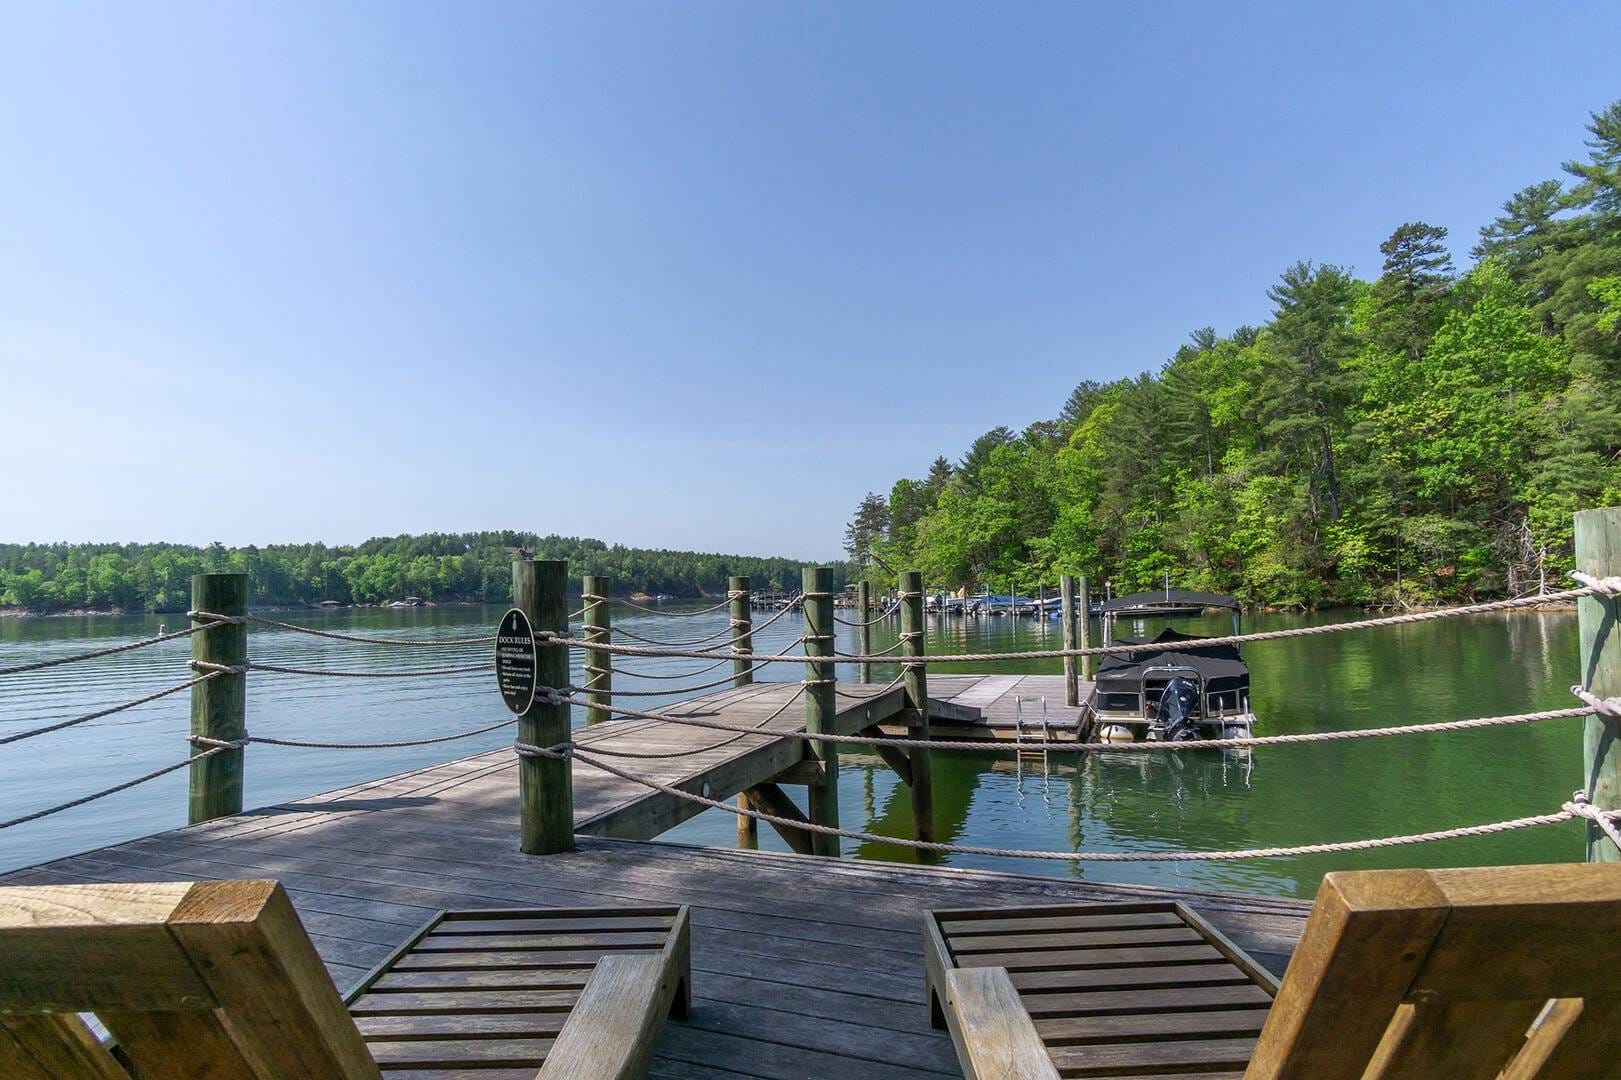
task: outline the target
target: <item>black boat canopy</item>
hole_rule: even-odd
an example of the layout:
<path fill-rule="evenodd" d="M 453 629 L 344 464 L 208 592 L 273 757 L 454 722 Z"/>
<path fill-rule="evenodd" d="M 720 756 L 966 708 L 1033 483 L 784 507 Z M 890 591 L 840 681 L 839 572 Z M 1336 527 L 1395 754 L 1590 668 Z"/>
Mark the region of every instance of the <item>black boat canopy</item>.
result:
<path fill-rule="evenodd" d="M 1135 690 L 1141 679 L 1144 668 L 1160 666 L 1182 666 L 1194 668 L 1201 674 L 1211 689 L 1224 689 L 1247 682 L 1248 669 L 1235 645 L 1229 644 L 1169 650 L 1155 648 L 1156 643 L 1200 641 L 1200 636 L 1183 634 L 1168 628 L 1153 638 L 1123 638 L 1112 644 L 1142 646 L 1127 653 L 1112 654 L 1104 657 L 1095 675 L 1096 685 L 1100 691 Z"/>
<path fill-rule="evenodd" d="M 1184 590 L 1163 589 L 1153 591 L 1120 596 L 1104 602 L 1101 607 L 1102 612 L 1115 612 L 1141 609 L 1152 610 L 1155 606 L 1192 607 L 1222 607 L 1237 610 L 1241 605 L 1233 597 L 1212 593 Z"/>

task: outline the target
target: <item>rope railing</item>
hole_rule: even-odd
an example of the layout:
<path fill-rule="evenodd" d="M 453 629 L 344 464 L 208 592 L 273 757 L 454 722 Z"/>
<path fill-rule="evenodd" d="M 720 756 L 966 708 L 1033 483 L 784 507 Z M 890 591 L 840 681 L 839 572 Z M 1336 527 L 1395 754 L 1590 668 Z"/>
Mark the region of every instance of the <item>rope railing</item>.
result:
<path fill-rule="evenodd" d="M 610 672 L 636 678 L 658 680 L 671 680 L 696 677 L 717 669 L 735 658 L 725 658 L 692 671 L 673 673 L 644 672 L 625 668 L 596 668 L 590 665 L 585 666 L 587 671 Z M 737 654 L 744 657 L 749 654 Z"/>
<path fill-rule="evenodd" d="M 193 678 L 132 700 L 126 701 L 66 720 L 21 732 L 0 736 L 0 745 L 7 744 L 69 728 L 94 720 L 119 713 L 190 688 L 218 676 L 221 672 L 207 671 Z"/>
<path fill-rule="evenodd" d="M 191 765 L 195 762 L 222 752 L 230 747 L 220 746 L 207 749 L 180 761 L 94 793 L 59 804 L 0 822 L 0 831 L 33 821 L 83 805 L 132 788 Z"/>
<path fill-rule="evenodd" d="M 354 643 L 408 647 L 450 647 L 492 644 L 496 641 L 495 635 L 437 639 L 377 637 L 329 631 L 249 614 L 246 618 L 249 623 L 311 636 Z M 188 611 L 188 617 L 216 622 L 228 621 L 228 617 L 202 611 Z"/>
<path fill-rule="evenodd" d="M 835 622 L 853 628 L 860 628 L 875 625 L 892 617 L 899 612 L 903 602 L 898 600 L 889 607 L 870 619 L 860 621 L 843 619 L 835 613 L 833 617 Z"/>
<path fill-rule="evenodd" d="M 1350 741 L 1384 737 L 1485 729 L 1588 716 L 1614 709 L 1621 716 L 1621 698 L 1595 699 L 1601 704 L 1459 720 L 1337 731 L 1176 741 L 1148 741 L 1121 743 L 1045 740 L 1006 741 L 952 740 L 890 736 L 844 735 L 786 730 L 781 737 L 858 746 L 960 750 L 988 753 L 1012 753 L 1038 751 L 1102 754 L 1200 750 L 1251 749 L 1265 746 Z M 746 733 L 751 730 L 734 724 L 665 712 L 609 705 L 608 711 L 627 718 L 651 720 L 704 729 Z M 585 705 L 580 699 L 564 694 L 555 700 L 573 705 Z M 879 689 L 875 697 L 899 685 L 899 679 Z"/>
<path fill-rule="evenodd" d="M 417 678 L 494 671 L 494 661 L 451 667 L 403 670 L 350 670 L 300 667 L 252 661 L 242 665 L 226 665 L 194 660 L 189 663 L 192 670 L 230 674 L 244 674 L 255 671 L 282 674 L 347 678 Z"/>
<path fill-rule="evenodd" d="M 1063 852 L 917 840 L 819 824 L 744 808 L 625 770 L 597 758 L 595 748 L 585 749 L 572 742 L 543 747 L 517 741 L 513 746 L 520 755 L 577 760 L 588 766 L 673 797 L 788 829 L 931 852 L 1069 862 L 1173 862 L 1224 861 L 1341 853 L 1487 835 L 1581 819 L 1597 821 L 1610 839 L 1621 848 L 1621 833 L 1616 824 L 1621 811 L 1603 811 L 1591 806 L 1583 792 L 1578 792 L 1556 812 L 1468 826 L 1387 837 L 1286 846 L 1232 850 L 1192 851 L 1109 852 L 1085 851 Z"/>
<path fill-rule="evenodd" d="M 1604 578 L 1574 589 L 1450 608 L 1303 627 L 1145 644 L 1121 644 L 1068 649 L 1063 648 L 985 653 L 934 654 L 913 663 L 968 663 L 1129 654 L 1151 648 L 1157 651 L 1184 651 L 1217 645 L 1240 644 L 1349 632 L 1383 626 L 1400 625 L 1564 603 L 1595 594 L 1614 595 L 1621 592 L 1621 578 Z M 545 643 L 597 648 L 604 651 L 633 656 L 674 656 L 695 659 L 718 659 L 731 654 L 712 650 L 661 649 L 608 643 L 589 643 L 542 630 L 535 635 Z M 887 652 L 862 654 L 835 653 L 824 659 L 837 663 L 886 662 Z M 798 655 L 753 653 L 752 658 L 761 662 L 804 662 Z"/>
<path fill-rule="evenodd" d="M 597 695 L 606 698 L 634 696 L 640 697 L 655 696 L 667 696 L 692 693 L 732 684 L 739 676 L 748 676 L 768 666 L 766 663 L 756 663 L 740 673 L 733 673 L 712 681 L 696 685 L 674 688 L 634 690 L 630 689 L 608 690 L 593 687 L 569 686 L 569 690 Z M 739 654 L 739 658 L 749 658 L 751 654 Z M 801 656 L 800 661 L 804 662 L 805 658 Z M 592 706 L 598 708 L 603 706 Z"/>
<path fill-rule="evenodd" d="M 726 599 L 717 604 L 705 608 L 688 611 L 669 611 L 657 608 L 649 607 L 624 599 L 613 601 L 638 611 L 657 616 L 673 618 L 686 618 L 699 616 L 717 611 L 728 606 L 733 598 L 733 594 L 729 592 Z M 598 600 L 607 600 L 607 597 L 599 597 Z"/>
<path fill-rule="evenodd" d="M 207 628 L 215 622 L 241 622 L 240 618 L 221 616 L 211 616 L 212 621 L 180 630 L 162 633 L 144 639 L 67 656 L 52 658 L 4 668 L 0 668 L 0 676 L 7 676 L 85 661 L 145 648 L 168 641 L 188 637 Z"/>

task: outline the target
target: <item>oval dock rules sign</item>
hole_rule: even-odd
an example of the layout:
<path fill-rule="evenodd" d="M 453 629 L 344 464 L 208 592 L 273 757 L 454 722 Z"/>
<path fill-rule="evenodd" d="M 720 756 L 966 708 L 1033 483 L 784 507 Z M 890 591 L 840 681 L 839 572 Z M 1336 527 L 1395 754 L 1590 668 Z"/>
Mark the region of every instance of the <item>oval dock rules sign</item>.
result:
<path fill-rule="evenodd" d="M 533 704 L 537 688 L 538 662 L 536 646 L 530 621 L 522 610 L 514 608 L 506 612 L 500 623 L 497 636 L 496 667 L 499 689 L 506 706 L 517 715 L 524 715 Z"/>

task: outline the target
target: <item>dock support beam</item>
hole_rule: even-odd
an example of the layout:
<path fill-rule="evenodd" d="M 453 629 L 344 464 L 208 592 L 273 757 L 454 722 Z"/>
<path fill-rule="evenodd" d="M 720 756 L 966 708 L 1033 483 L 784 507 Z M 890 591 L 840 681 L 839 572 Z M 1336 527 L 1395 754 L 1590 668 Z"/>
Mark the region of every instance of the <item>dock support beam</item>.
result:
<path fill-rule="evenodd" d="M 1067 573 L 1060 576 L 1062 648 L 1067 652 L 1076 648 L 1075 597 L 1075 578 Z M 1079 698 L 1077 674 L 1077 657 L 1066 654 L 1063 659 L 1063 673 L 1066 705 L 1072 707 L 1079 706 Z"/>
<path fill-rule="evenodd" d="M 872 629 L 869 623 L 871 617 L 871 590 L 869 581 L 864 578 L 857 583 L 857 594 L 858 620 L 861 624 L 858 631 L 858 652 L 863 655 L 870 655 L 872 651 Z M 859 665 L 858 681 L 863 684 L 872 683 L 871 663 L 863 660 Z"/>
<path fill-rule="evenodd" d="M 1582 685 L 1601 698 L 1621 695 L 1621 598 L 1593 594 L 1578 600 Z M 1584 762 L 1583 787 L 1593 805 L 1604 810 L 1621 809 L 1621 721 L 1600 714 L 1585 717 L 1583 743 Z M 1575 563 L 1578 570 L 1597 577 L 1621 576 L 1621 507 L 1582 511 L 1574 515 Z M 1621 861 L 1621 854 L 1592 821 L 1586 823 L 1588 862 Z"/>
<path fill-rule="evenodd" d="M 241 812 L 243 805 L 243 748 L 223 750 L 189 766 L 188 823 L 194 824 Z M 225 742 L 246 737 L 245 714 L 246 675 L 220 673 L 191 687 L 191 734 Z M 246 616 L 248 589 L 245 573 L 206 573 L 192 576 L 192 610 L 227 616 Z M 191 636 L 192 658 L 195 662 L 241 667 L 247 664 L 247 623 L 215 623 Z M 210 748 L 191 744 L 193 757 Z"/>
<path fill-rule="evenodd" d="M 573 849 L 572 769 L 570 759 L 520 755 L 517 768 L 521 833 L 520 850 L 527 854 L 550 854 Z M 567 565 L 561 561 L 521 559 L 513 562 L 513 605 L 524 611 L 537 635 L 544 630 L 566 636 L 568 630 Z M 518 720 L 518 741 L 545 748 L 568 740 L 570 736 L 570 706 L 563 701 L 542 700 L 538 693 L 535 702 Z M 564 694 L 569 684 L 569 653 L 567 645 L 537 643 L 537 686 Z"/>
<path fill-rule="evenodd" d="M 584 655 L 586 696 L 589 703 L 586 712 L 587 726 L 611 719 L 613 674 L 611 652 L 587 648 Z M 610 610 L 611 582 L 608 577 L 587 575 L 583 579 L 583 606 L 584 638 L 589 642 L 607 644 L 611 639 L 611 617 Z"/>
<path fill-rule="evenodd" d="M 925 739 L 929 737 L 928 699 L 924 651 L 923 575 L 919 572 L 908 571 L 901 574 L 899 580 L 902 651 L 904 670 L 905 710 L 903 714 L 911 737 Z M 927 748 L 909 749 L 909 788 L 914 826 L 914 839 L 921 841 L 933 841 L 934 835 L 931 762 Z"/>
<path fill-rule="evenodd" d="M 837 711 L 834 662 L 814 658 L 830 656 L 835 652 L 835 628 L 831 567 L 805 567 L 802 579 L 803 590 L 802 603 L 804 646 L 806 656 L 805 681 L 806 732 L 810 734 L 834 732 Z M 806 743 L 808 755 L 823 763 L 824 773 L 821 779 L 808 785 L 809 819 L 812 823 L 836 828 L 839 824 L 838 793 L 838 752 L 836 744 L 811 740 Z M 811 853 L 836 857 L 840 853 L 839 836 L 811 834 Z"/>
<path fill-rule="evenodd" d="M 776 783 L 766 782 L 749 789 L 745 793 L 754 807 L 760 811 L 791 820 L 803 822 L 807 820 L 790 798 Z M 791 827 L 777 825 L 774 821 L 771 825 L 795 853 L 807 855 L 822 853 L 816 850 L 816 842 L 823 840 L 837 840 L 837 837 L 824 837 Z"/>

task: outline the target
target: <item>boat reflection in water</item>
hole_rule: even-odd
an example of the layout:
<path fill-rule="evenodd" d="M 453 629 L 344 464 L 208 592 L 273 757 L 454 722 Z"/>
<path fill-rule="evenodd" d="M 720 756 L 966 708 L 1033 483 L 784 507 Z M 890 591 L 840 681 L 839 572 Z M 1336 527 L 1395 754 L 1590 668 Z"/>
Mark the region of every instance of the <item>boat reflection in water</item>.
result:
<path fill-rule="evenodd" d="M 1081 741 L 1117 743 L 1153 741 L 1174 742 L 1251 736 L 1256 721 L 1249 704 L 1249 670 L 1234 644 L 1183 645 L 1207 639 L 1166 628 L 1153 637 L 1112 638 L 1113 623 L 1121 615 L 1137 620 L 1186 614 L 1189 609 L 1226 608 L 1232 612 L 1234 635 L 1240 632 L 1239 604 L 1233 598 L 1217 594 L 1168 589 L 1113 598 L 1103 605 L 1104 644 L 1136 646 L 1129 652 L 1106 655 L 1096 672 L 1093 690 L 1085 705 L 1078 729 Z"/>

